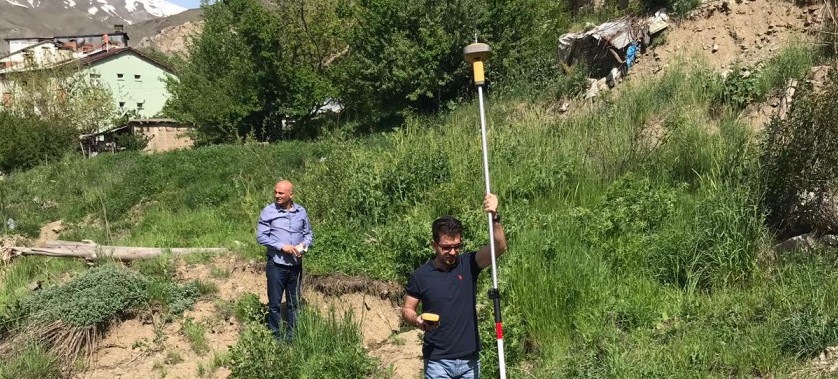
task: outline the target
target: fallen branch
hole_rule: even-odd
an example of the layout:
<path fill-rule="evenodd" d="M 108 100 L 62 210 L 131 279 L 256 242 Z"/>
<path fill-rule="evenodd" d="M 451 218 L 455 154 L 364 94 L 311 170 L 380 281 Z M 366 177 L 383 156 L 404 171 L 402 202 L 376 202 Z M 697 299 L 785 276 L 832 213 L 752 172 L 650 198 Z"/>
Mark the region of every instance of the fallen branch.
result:
<path fill-rule="evenodd" d="M 43 247 L 8 247 L 3 249 L 2 258 L 4 262 L 8 262 L 17 256 L 24 255 L 82 258 L 86 260 L 92 260 L 110 258 L 122 261 L 128 261 L 152 258 L 169 251 L 173 255 L 182 255 L 194 253 L 218 253 L 227 252 L 226 248 L 164 248 L 142 247 L 111 246 L 99 245 L 90 241 L 83 242 L 61 241 L 51 241 Z"/>

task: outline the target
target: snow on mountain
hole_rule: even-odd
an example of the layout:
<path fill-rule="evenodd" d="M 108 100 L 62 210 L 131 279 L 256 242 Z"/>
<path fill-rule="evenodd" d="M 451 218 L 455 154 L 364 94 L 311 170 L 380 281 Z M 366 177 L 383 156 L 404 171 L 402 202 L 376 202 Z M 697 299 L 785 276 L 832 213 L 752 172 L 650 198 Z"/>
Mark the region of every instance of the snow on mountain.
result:
<path fill-rule="evenodd" d="M 158 17 L 165 17 L 180 13 L 186 10 L 186 9 L 182 7 L 164 0 L 125 0 L 125 8 L 130 12 L 137 10 L 137 5 L 141 4 L 146 11 L 151 14 Z"/>
<path fill-rule="evenodd" d="M 66 9 L 78 9 L 87 13 L 91 18 L 95 16 L 122 19 L 128 24 L 153 18 L 165 17 L 181 13 L 187 9 L 164 0 L 64 0 L 60 2 L 36 0 L 0 0 L 15 6 L 37 10 L 52 9 L 57 5 Z"/>

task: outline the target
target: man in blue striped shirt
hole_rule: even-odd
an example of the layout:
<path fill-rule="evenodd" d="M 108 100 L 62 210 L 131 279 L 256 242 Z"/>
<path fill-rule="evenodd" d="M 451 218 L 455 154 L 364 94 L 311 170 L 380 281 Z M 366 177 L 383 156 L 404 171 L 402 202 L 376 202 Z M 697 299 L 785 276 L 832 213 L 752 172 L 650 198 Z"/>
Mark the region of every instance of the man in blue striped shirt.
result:
<path fill-rule="evenodd" d="M 290 342 L 293 338 L 293 332 L 296 320 L 302 276 L 302 257 L 313 243 L 313 234 L 306 209 L 293 202 L 293 185 L 290 181 L 284 180 L 276 183 L 274 194 L 275 202 L 266 206 L 261 212 L 257 227 L 257 242 L 266 247 L 267 262 L 266 269 L 268 304 L 269 308 L 268 325 L 276 338 L 281 339 L 279 325 L 282 319 L 281 310 L 281 303 L 283 292 L 285 293 L 287 317 L 286 322 L 286 340 Z"/>

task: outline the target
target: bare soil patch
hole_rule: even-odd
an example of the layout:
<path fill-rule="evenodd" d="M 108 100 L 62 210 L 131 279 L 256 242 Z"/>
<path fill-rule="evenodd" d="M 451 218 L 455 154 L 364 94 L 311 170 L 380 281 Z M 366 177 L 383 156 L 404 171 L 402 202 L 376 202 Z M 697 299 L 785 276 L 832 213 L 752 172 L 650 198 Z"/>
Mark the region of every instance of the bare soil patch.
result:
<path fill-rule="evenodd" d="M 659 72 L 675 62 L 685 62 L 695 57 L 700 57 L 706 60 L 715 71 L 728 70 L 736 65 L 750 66 L 767 59 L 788 43 L 798 41 L 805 43 L 806 37 L 818 33 L 822 20 L 820 4 L 800 7 L 791 2 L 782 0 L 721 0 L 708 2 L 686 19 L 680 21 L 666 32 L 664 44 L 651 48 L 639 58 L 638 63 L 632 70 L 632 75 L 643 76 Z"/>
<path fill-rule="evenodd" d="M 197 378 L 201 369 L 206 378 L 227 378 L 231 373 L 223 367 L 211 372 L 213 357 L 229 350 L 237 341 L 242 327 L 233 317 L 223 318 L 218 304 L 237 300 L 246 293 L 256 293 L 263 303 L 267 303 L 264 263 L 255 261 L 243 262 L 229 256 L 215 256 L 209 264 L 179 264 L 176 275 L 179 280 L 187 281 L 196 279 L 215 284 L 219 290 L 214 299 L 200 299 L 192 310 L 186 311 L 183 318 L 164 324 L 160 320 L 135 318 L 112 326 L 96 352 L 94 361 L 87 371 L 75 375 L 79 379 L 132 378 Z M 421 334 L 415 330 L 404 331 L 400 323 L 400 288 L 397 284 L 341 275 L 325 276 L 304 276 L 303 301 L 310 306 L 315 306 L 323 312 L 334 311 L 336 316 L 350 315 L 362 330 L 364 345 L 372 356 L 379 359 L 381 370 L 390 372 L 394 378 L 417 378 L 421 373 Z M 202 355 L 196 353 L 182 334 L 183 322 L 187 318 L 206 326 L 206 337 L 211 351 Z"/>

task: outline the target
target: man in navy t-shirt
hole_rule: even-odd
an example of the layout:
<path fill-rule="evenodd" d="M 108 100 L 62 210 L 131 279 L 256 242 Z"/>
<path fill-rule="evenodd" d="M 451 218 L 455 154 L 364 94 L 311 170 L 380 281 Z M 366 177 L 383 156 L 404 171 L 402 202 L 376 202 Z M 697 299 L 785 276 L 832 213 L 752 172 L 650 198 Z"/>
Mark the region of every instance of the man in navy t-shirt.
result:
<path fill-rule="evenodd" d="M 479 379 L 479 353 L 481 345 L 477 327 L 476 299 L 477 279 L 480 272 L 491 264 L 491 251 L 488 245 L 476 251 L 462 254 L 462 222 L 450 216 L 444 216 L 434 221 L 432 228 L 432 245 L 435 252 L 435 257 L 417 269 L 408 281 L 402 315 L 404 321 L 425 331 L 423 342 L 425 379 L 448 378 Z M 484 209 L 492 215 L 496 254 L 500 256 L 506 249 L 506 238 L 497 212 L 498 200 L 494 194 L 487 194 L 484 200 Z M 425 322 L 416 310 L 421 301 L 423 312 L 439 315 L 439 321 L 434 323 Z"/>

